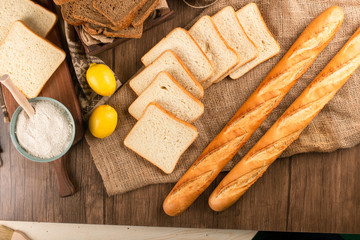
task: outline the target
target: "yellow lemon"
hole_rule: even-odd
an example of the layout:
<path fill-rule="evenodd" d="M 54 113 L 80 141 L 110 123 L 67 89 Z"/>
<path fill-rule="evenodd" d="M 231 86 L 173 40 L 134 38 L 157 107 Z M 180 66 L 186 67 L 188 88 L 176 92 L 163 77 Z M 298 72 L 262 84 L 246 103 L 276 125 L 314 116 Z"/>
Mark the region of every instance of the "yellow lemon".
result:
<path fill-rule="evenodd" d="M 108 105 L 99 105 L 93 112 L 90 117 L 89 122 L 89 129 L 93 136 L 99 138 L 104 138 L 110 136 L 114 131 L 117 125 L 117 120 L 118 116 L 116 110 L 110 106 Z"/>
<path fill-rule="evenodd" d="M 97 94 L 104 96 L 109 96 L 113 94 L 116 88 L 116 81 L 113 73 L 110 68 L 103 64 L 100 64 L 92 63 L 88 69 L 86 73 L 86 78 L 89 85 Z"/>

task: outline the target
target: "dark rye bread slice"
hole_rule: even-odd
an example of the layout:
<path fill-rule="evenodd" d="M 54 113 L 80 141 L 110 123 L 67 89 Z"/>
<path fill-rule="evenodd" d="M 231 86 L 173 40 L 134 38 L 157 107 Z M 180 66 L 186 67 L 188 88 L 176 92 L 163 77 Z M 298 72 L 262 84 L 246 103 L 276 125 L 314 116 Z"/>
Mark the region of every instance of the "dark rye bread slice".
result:
<path fill-rule="evenodd" d="M 74 8 L 73 13 L 74 18 L 80 20 L 98 25 L 105 27 L 109 27 L 112 26 L 111 22 L 103 15 L 95 9 L 94 9 L 92 4 L 93 0 L 75 0 Z"/>
<path fill-rule="evenodd" d="M 111 23 L 119 28 L 124 28 L 128 27 L 131 23 L 137 12 L 148 0 L 93 0 L 93 7 L 109 19 Z"/>
<path fill-rule="evenodd" d="M 84 30 L 88 33 L 92 35 L 97 35 L 101 34 L 104 30 L 105 28 L 101 26 L 95 24 L 89 23 L 85 23 L 83 26 Z"/>
<path fill-rule="evenodd" d="M 121 30 L 125 29 L 130 26 L 131 26 L 132 21 L 135 17 L 137 13 L 138 12 L 135 12 L 130 16 L 129 21 L 130 22 L 125 23 L 127 24 L 116 26 L 111 26 L 110 28 L 113 30 L 118 31 L 116 30 Z"/>
<path fill-rule="evenodd" d="M 105 28 L 94 24 L 88 23 L 87 23 L 83 25 L 85 31 L 92 35 L 97 35 L 102 34 L 109 37 L 129 38 L 139 38 L 142 36 L 143 30 L 143 25 L 141 25 L 135 28 L 136 27 L 131 26 L 127 28 L 120 30 L 114 30 L 110 28 Z"/>
<path fill-rule="evenodd" d="M 80 25 L 85 23 L 84 21 L 76 19 L 73 15 L 74 1 L 70 1 L 72 2 L 65 3 L 61 5 L 61 13 L 63 18 L 68 24 L 75 25 Z"/>
<path fill-rule="evenodd" d="M 161 1 L 159 0 L 150 0 L 146 2 L 143 7 L 140 8 L 132 22 L 132 25 L 135 27 L 142 25 L 144 22 L 155 9 L 159 3 Z"/>
<path fill-rule="evenodd" d="M 106 36 L 110 37 L 129 38 L 141 38 L 143 31 L 143 25 L 141 25 L 136 27 L 130 26 L 127 28 L 120 30 L 113 30 L 109 28 L 105 28 L 103 34 Z"/>
<path fill-rule="evenodd" d="M 62 5 L 66 3 L 72 2 L 75 0 L 53 0 L 56 5 Z"/>

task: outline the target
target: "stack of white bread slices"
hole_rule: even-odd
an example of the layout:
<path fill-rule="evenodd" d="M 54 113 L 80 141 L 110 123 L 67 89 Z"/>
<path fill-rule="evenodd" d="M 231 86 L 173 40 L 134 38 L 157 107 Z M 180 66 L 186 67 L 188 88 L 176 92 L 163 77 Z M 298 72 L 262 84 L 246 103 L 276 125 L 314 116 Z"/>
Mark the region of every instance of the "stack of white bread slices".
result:
<path fill-rule="evenodd" d="M 236 12 L 231 6 L 225 7 L 213 16 L 202 16 L 188 31 L 181 28 L 174 29 L 148 52 L 141 59 L 145 67 L 142 71 L 130 80 L 129 85 L 139 97 L 129 106 L 129 113 L 138 121 L 125 139 L 123 144 L 168 174 L 173 171 L 180 157 L 197 137 L 198 133 L 195 127 L 190 124 L 204 113 L 204 106 L 200 101 L 204 94 L 204 89 L 222 80 L 228 76 L 233 79 L 237 79 L 256 66 L 279 53 L 280 49 L 279 45 L 270 32 L 262 18 L 261 14 L 255 3 L 250 3 Z"/>

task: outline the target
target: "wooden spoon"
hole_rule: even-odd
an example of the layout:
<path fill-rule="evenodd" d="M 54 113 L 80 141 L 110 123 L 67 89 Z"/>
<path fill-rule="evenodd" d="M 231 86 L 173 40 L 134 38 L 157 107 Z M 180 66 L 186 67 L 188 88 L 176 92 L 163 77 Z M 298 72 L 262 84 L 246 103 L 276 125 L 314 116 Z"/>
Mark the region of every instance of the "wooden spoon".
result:
<path fill-rule="evenodd" d="M 30 118 L 35 114 L 35 110 L 34 109 L 28 101 L 24 94 L 20 92 L 7 74 L 5 74 L 0 77 L 0 82 L 6 87 L 7 87 L 16 101 L 25 111 Z"/>

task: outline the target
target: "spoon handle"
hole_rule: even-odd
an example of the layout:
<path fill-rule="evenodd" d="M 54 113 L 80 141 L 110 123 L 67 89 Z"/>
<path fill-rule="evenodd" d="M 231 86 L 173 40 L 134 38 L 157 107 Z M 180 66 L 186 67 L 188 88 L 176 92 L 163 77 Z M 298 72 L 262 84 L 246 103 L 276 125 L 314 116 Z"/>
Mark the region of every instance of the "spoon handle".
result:
<path fill-rule="evenodd" d="M 25 111 L 28 115 L 30 117 L 31 117 L 35 114 L 35 110 L 34 109 L 30 104 L 24 94 L 20 92 L 11 80 L 9 76 L 10 75 L 5 74 L 1 76 L 0 81 L 5 87 L 7 87 L 16 101 Z"/>

